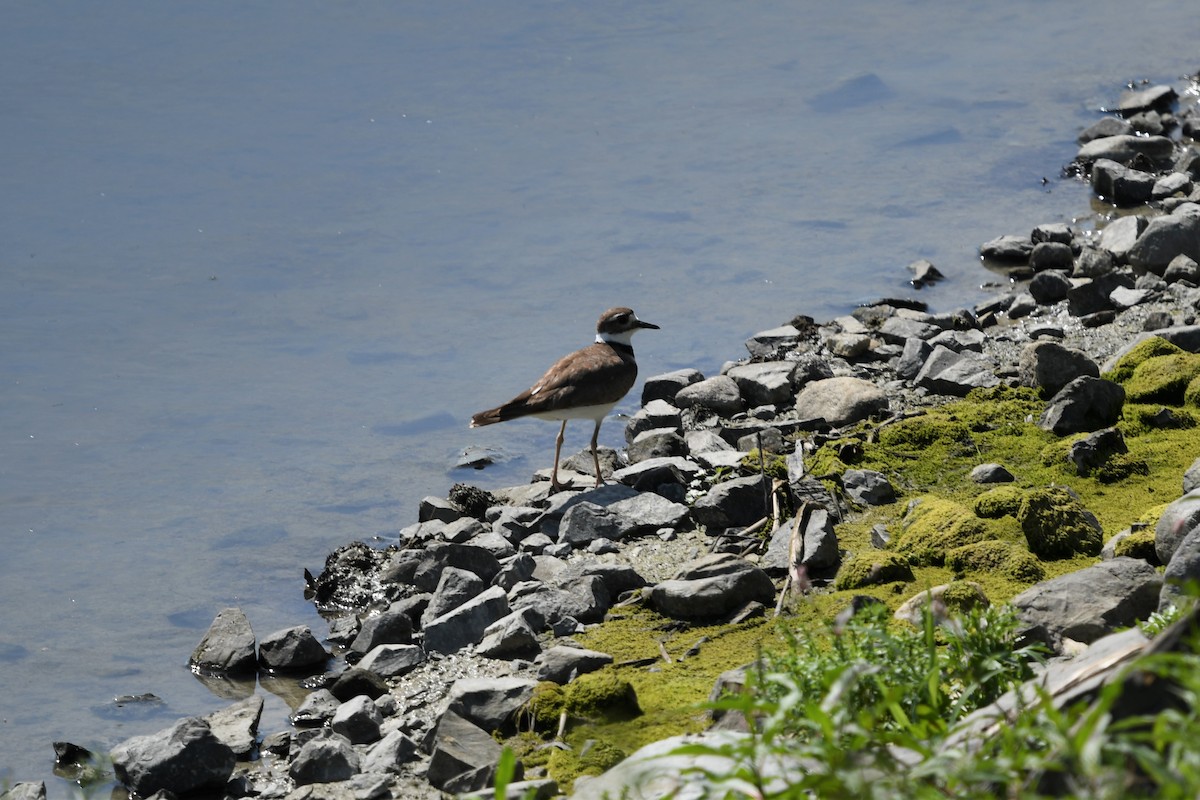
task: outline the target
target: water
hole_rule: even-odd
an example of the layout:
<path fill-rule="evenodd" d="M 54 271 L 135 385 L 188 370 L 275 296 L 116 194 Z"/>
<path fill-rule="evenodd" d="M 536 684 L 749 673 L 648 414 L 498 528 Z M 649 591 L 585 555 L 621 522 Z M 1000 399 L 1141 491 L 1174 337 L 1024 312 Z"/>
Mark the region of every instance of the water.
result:
<path fill-rule="evenodd" d="M 325 630 L 302 596 L 302 569 L 318 570 L 329 550 L 350 540 L 389 536 L 414 521 L 416 501 L 466 479 L 490 487 L 520 482 L 549 463 L 554 428 L 532 420 L 468 432 L 469 414 L 516 394 L 562 351 L 588 342 L 600 310 L 624 303 L 663 328 L 637 338 L 643 376 L 688 366 L 713 374 L 749 334 L 804 313 L 825 320 L 868 298 L 905 292 L 906 263 L 928 257 L 950 279 L 921 297 L 944 310 L 980 299 L 979 242 L 1086 211 L 1086 188 L 1056 176 L 1074 151 L 1073 138 L 1129 79 L 1171 80 L 1191 69 L 1200 22 L 1187 2 L 957 3 L 685 3 L 338 4 L 6 3 L 0 28 L 0 147 L 5 154 L 0 203 L 0 780 L 48 780 L 51 798 L 68 796 L 70 785 L 51 776 L 53 739 L 104 747 L 226 703 L 185 669 L 186 658 L 219 608 L 240 604 L 260 634 L 301 623 Z M 455 457 L 469 445 L 501 448 L 511 459 L 482 473 L 454 470 Z M 268 684 L 266 732 L 282 728 L 288 703 Z M 150 692 L 161 705 L 116 707 L 112 697 Z M 609 421 L 601 440 L 619 445 L 621 424 Z M 579 424 L 566 448 L 582 448 L 590 432 Z"/>

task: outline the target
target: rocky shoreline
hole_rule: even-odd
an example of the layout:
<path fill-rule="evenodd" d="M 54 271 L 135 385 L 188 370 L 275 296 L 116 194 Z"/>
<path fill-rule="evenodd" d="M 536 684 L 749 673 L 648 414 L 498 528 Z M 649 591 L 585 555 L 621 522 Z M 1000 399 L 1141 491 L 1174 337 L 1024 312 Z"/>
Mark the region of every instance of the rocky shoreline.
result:
<path fill-rule="evenodd" d="M 1088 646 L 1172 603 L 1184 581 L 1200 577 L 1200 511 L 1178 496 L 1199 497 L 1200 459 L 1173 477 L 1174 496 L 1154 496 L 1130 515 L 1130 523 L 1153 509 L 1155 525 L 1108 531 L 1070 490 L 1052 486 L 1023 487 L 1021 497 L 990 496 L 1023 529 L 1025 546 L 993 545 L 977 510 L 922 532 L 936 502 L 908 502 L 897 525 L 872 526 L 869 547 L 849 544 L 842 530 L 854 516 L 910 495 L 895 473 L 856 467 L 865 448 L 915 418 L 970 395 L 980 403 L 1017 400 L 1038 407 L 1029 422 L 1063 441 L 1062 455 L 1077 475 L 1108 481 L 1136 480 L 1145 466 L 1117 425 L 1136 409 L 1141 430 L 1184 435 L 1200 414 L 1200 213 L 1200 76 L 1174 86 L 1146 86 L 1125 92 L 1117 109 L 1084 132 L 1068 171 L 1087 180 L 1113 211 L 1103 230 L 1077 230 L 1058 222 L 982 244 L 982 258 L 1014 281 L 974 308 L 935 315 L 911 300 L 884 300 L 822 324 L 801 316 L 746 341 L 749 356 L 729 363 L 714 377 L 688 369 L 646 379 L 641 410 L 628 421 L 625 453 L 604 452 L 605 486 L 550 494 L 547 478 L 494 493 L 463 485 L 421 503 L 417 521 L 385 548 L 352 542 L 331 554 L 320 576 L 307 575 L 307 594 L 330 623 L 326 634 L 300 626 L 256 639 L 243 609 L 223 609 L 190 658 L 194 671 L 218 678 L 270 673 L 311 674 L 289 730 L 259 736 L 260 696 L 121 744 L 110 753 L 117 781 L 137 795 L 205 793 L 229 797 L 422 798 L 488 791 L 501 760 L 499 737 L 534 728 L 538 709 L 554 709 L 545 745 L 563 750 L 562 726 L 597 705 L 639 713 L 624 672 L 657 670 L 687 654 L 623 660 L 581 644 L 586 632 L 629 609 L 645 609 L 678 630 L 768 618 L 806 592 L 865 591 L 882 586 L 918 598 L 912 566 L 959 563 L 958 572 L 1010 570 L 1022 590 L 1007 601 L 1020 610 L 1027 634 L 1086 664 Z M 548 799 L 563 790 L 543 769 L 516 764 L 517 789 Z M 1012 465 L 979 460 L 968 478 L 983 487 L 1016 486 Z M 602 777 L 576 781 L 574 796 L 595 797 L 630 777 L 618 769 Z M 59 742 L 60 762 L 95 780 L 96 757 Z M 591 457 L 583 453 L 566 462 L 575 487 L 591 486 Z M 4 797 L 45 797 L 41 784 L 16 784 Z M 912 264 L 914 286 L 938 279 L 933 264 Z"/>

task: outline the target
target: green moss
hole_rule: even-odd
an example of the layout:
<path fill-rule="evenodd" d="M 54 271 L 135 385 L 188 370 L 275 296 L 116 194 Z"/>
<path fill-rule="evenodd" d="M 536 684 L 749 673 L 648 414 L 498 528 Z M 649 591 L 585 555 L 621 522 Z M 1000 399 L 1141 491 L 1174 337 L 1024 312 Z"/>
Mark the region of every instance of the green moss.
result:
<path fill-rule="evenodd" d="M 763 471 L 771 478 L 786 481 L 788 477 L 787 461 L 786 456 L 768 452 L 765 465 L 761 464 L 762 458 L 759 450 L 755 448 L 745 455 L 739 464 L 743 471 L 756 475 Z"/>
<path fill-rule="evenodd" d="M 948 610 L 954 613 L 960 613 L 989 605 L 989 601 L 979 584 L 969 581 L 958 580 L 948 584 L 942 594 L 941 599 Z"/>
<path fill-rule="evenodd" d="M 1097 555 L 1102 547 L 1102 530 L 1097 520 L 1067 488 L 1054 486 L 1030 491 L 1025 497 L 1016 516 L 1026 537 L 1030 551 L 1041 558 L 1065 558 L 1076 554 Z"/>
<path fill-rule="evenodd" d="M 914 564 L 944 564 L 946 551 L 985 539 L 988 533 L 987 526 L 966 507 L 952 501 L 933 496 L 927 496 L 919 499 L 902 521 L 902 531 L 894 544 L 895 551 L 907 556 Z"/>
<path fill-rule="evenodd" d="M 1143 559 L 1153 564 L 1158 562 L 1155 546 L 1155 530 L 1151 528 L 1132 532 L 1115 543 L 1113 551 L 1115 557 L 1129 557 Z"/>
<path fill-rule="evenodd" d="M 1119 453 L 1113 455 L 1103 464 L 1090 472 L 1100 483 L 1116 483 L 1127 479 L 1133 476 L 1145 476 L 1149 474 L 1149 467 L 1145 460 L 1133 457 L 1126 453 L 1124 454 Z"/>
<path fill-rule="evenodd" d="M 561 714 L 566 706 L 566 693 L 561 685 L 548 681 L 542 681 L 536 686 L 532 695 L 520 712 L 521 727 L 527 727 L 539 731 L 553 732 L 557 730 Z"/>
<path fill-rule="evenodd" d="M 835 581 L 835 588 L 840 591 L 855 589 L 867 586 L 898 582 L 911 582 L 914 578 L 912 567 L 907 561 L 894 553 L 882 552 L 868 552 L 853 556 L 845 561 L 838 572 Z"/>
<path fill-rule="evenodd" d="M 1184 394 L 1190 383 L 1200 375 L 1200 354 L 1180 352 L 1147 359 L 1136 367 L 1128 380 L 1124 382 L 1128 401 L 1138 403 L 1164 403 L 1178 405 L 1184 401 Z"/>
<path fill-rule="evenodd" d="M 947 443 L 958 444 L 970 441 L 970 434 L 966 425 L 956 420 L 948 420 L 932 415 L 923 415 L 882 429 L 879 438 L 880 445 L 891 448 L 903 448 L 917 450 L 926 448 L 938 443 Z"/>
<path fill-rule="evenodd" d="M 1032 583 L 1045 579 L 1045 569 L 1035 556 L 1020 544 L 1008 540 L 990 539 L 957 548 L 947 553 L 946 565 L 958 574 L 965 574 L 982 572 L 999 574 L 1013 582 Z"/>
<path fill-rule="evenodd" d="M 588 740 L 580 747 L 579 751 L 558 749 L 553 750 L 547 765 L 550 774 L 562 789 L 569 793 L 573 788 L 574 781 L 581 776 L 594 776 L 602 773 L 624 759 L 627 755 L 621 748 L 602 740 Z"/>
<path fill-rule="evenodd" d="M 632 718 L 641 714 L 636 691 L 630 682 L 619 676 L 615 669 L 605 668 L 598 671 L 581 675 L 566 687 L 565 706 L 569 715 L 594 720 L 611 720 Z"/>
<path fill-rule="evenodd" d="M 1017 486 L 1007 485 L 988 490 L 976 498 L 973 510 L 978 517 L 993 519 L 1005 516 L 1014 516 L 1019 508 L 1025 492 Z"/>
<path fill-rule="evenodd" d="M 1153 336 L 1138 344 L 1119 360 L 1112 370 L 1102 375 L 1105 379 L 1119 383 L 1126 383 L 1138 367 L 1149 359 L 1170 355 L 1185 354 L 1184 350 L 1157 336 Z"/>
<path fill-rule="evenodd" d="M 1184 390 L 1183 401 L 1185 405 L 1195 407 L 1200 407 L 1200 376 L 1192 379 Z"/>

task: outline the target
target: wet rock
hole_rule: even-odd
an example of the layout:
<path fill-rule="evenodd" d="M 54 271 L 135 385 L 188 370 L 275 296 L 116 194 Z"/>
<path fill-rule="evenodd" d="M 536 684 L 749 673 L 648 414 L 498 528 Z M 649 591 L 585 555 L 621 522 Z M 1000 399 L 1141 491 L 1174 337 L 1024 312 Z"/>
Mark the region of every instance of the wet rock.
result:
<path fill-rule="evenodd" d="M 381 644 L 369 651 L 357 665 L 361 668 L 385 678 L 399 677 L 411 671 L 426 660 L 424 652 L 418 645 L 404 644 Z"/>
<path fill-rule="evenodd" d="M 562 645 L 557 645 L 544 651 L 535 662 L 537 679 L 541 681 L 549 681 L 560 684 L 566 684 L 576 676 L 595 671 L 613 662 L 613 657 L 609 654 L 587 649 Z"/>
<path fill-rule="evenodd" d="M 765 493 L 763 479 L 758 475 L 724 481 L 715 485 L 704 495 L 695 501 L 692 508 L 692 516 L 698 524 L 714 531 L 732 527 L 745 527 L 762 518 L 768 512 L 764 502 Z"/>
<path fill-rule="evenodd" d="M 703 557 L 682 567 L 674 578 L 657 584 L 650 590 L 650 603 L 661 613 L 672 618 L 692 620 L 710 620 L 726 617 L 752 601 L 773 606 L 775 593 L 774 584 L 763 570 L 732 554 L 719 553 Z"/>
<path fill-rule="evenodd" d="M 461 678 L 454 683 L 448 694 L 447 707 L 449 711 L 488 731 L 509 730 L 515 721 L 517 714 L 532 696 L 538 681 L 532 678 L 514 677 L 499 677 L 495 678 Z"/>
<path fill-rule="evenodd" d="M 228 747 L 240 759 L 246 759 L 252 752 L 257 740 L 257 731 L 264 704 L 263 698 L 258 695 L 253 695 L 214 713 L 204 718 L 216 738 Z"/>
<path fill-rule="evenodd" d="M 307 625 L 301 625 L 275 632 L 263 638 L 259 644 L 259 662 L 263 668 L 271 671 L 292 672 L 317 671 L 323 668 L 329 656 Z"/>
<path fill-rule="evenodd" d="M 1007 264 L 1026 264 L 1033 250 L 1033 242 L 1027 237 L 1012 235 L 1004 235 L 991 240 L 980 246 L 980 254 L 985 260 Z"/>
<path fill-rule="evenodd" d="M 1155 528 L 1155 547 L 1160 563 L 1169 564 L 1181 542 L 1191 531 L 1200 525 L 1200 489 L 1193 489 L 1182 497 L 1169 504 L 1161 514 Z"/>
<path fill-rule="evenodd" d="M 999 464 L 995 463 L 980 464 L 971 470 L 970 476 L 971 480 L 976 483 L 985 484 L 1011 482 L 1015 480 L 1014 476 L 1006 468 Z"/>
<path fill-rule="evenodd" d="M 1034 245 L 1030 253 L 1029 265 L 1035 272 L 1040 273 L 1047 271 L 1062 271 L 1068 273 L 1072 270 L 1074 262 L 1074 254 L 1069 242 L 1051 241 L 1040 241 Z"/>
<path fill-rule="evenodd" d="M 507 597 L 503 589 L 494 586 L 485 590 L 468 601 L 428 622 L 424 628 L 426 650 L 444 653 L 453 653 L 469 645 L 478 643 L 489 625 L 510 613 Z"/>
<path fill-rule="evenodd" d="M 349 650 L 354 653 L 365 654 L 381 644 L 403 644 L 412 642 L 413 626 L 411 618 L 401 609 L 394 606 L 377 613 L 368 615 L 363 619 L 358 633 L 350 645 Z"/>
<path fill-rule="evenodd" d="M 318 732 L 303 744 L 289 765 L 288 776 L 299 786 L 317 783 L 330 783 L 348 780 L 360 771 L 360 758 L 347 738 L 331 730 L 323 730 Z"/>
<path fill-rule="evenodd" d="M 1058 269 L 1046 269 L 1035 274 L 1028 284 L 1028 291 L 1030 295 L 1038 305 L 1050 305 L 1066 298 L 1072 285 L 1067 273 Z M 1048 244 L 1038 245 L 1039 248 L 1053 246 Z"/>
<path fill-rule="evenodd" d="M 1125 390 L 1118 384 L 1103 379 L 1086 376 L 1081 376 L 1071 381 L 1052 397 L 1038 422 L 1039 427 L 1061 436 L 1075 433 L 1090 432 L 1115 425 L 1119 421 L 1125 398 Z"/>
<path fill-rule="evenodd" d="M 1026 345 L 1022 350 L 1018 365 L 1020 385 L 1029 387 L 1042 389 L 1045 396 L 1052 396 L 1077 377 L 1086 376 L 1098 378 L 1100 373 L 1097 365 L 1081 351 L 1061 345 L 1056 342 L 1038 341 Z"/>
<path fill-rule="evenodd" d="M 536 632 L 545 626 L 544 616 L 533 608 L 525 608 L 514 612 L 496 621 L 486 629 L 483 637 L 475 652 L 482 657 L 497 659 L 534 658 L 541 651 Z"/>
<path fill-rule="evenodd" d="M 453 567 L 474 573 L 486 583 L 490 583 L 500 569 L 499 561 L 494 554 L 483 548 L 467 544 L 459 544 L 447 542 L 435 542 L 423 550 L 417 563 L 411 581 L 419 591 L 432 592 L 438 587 L 442 571 L 447 567 Z"/>
<path fill-rule="evenodd" d="M 1169 85 L 1154 85 L 1143 89 L 1132 89 L 1122 92 L 1118 101 L 1118 112 L 1127 117 L 1137 112 L 1156 109 L 1161 110 L 1168 110 L 1177 97 L 1175 90 Z"/>
<path fill-rule="evenodd" d="M 1130 206 L 1143 204 L 1150 200 L 1156 179 L 1154 175 L 1136 169 L 1130 168 L 1111 160 L 1102 158 L 1093 163 L 1091 175 L 1093 187 L 1097 194 L 1118 206 Z"/>
<path fill-rule="evenodd" d="M 1097 121 L 1080 133 L 1076 141 L 1081 144 L 1097 139 L 1111 136 L 1132 134 L 1133 130 L 1131 125 L 1126 121 L 1117 117 L 1109 116 Z"/>
<path fill-rule="evenodd" d="M 110 755 L 117 781 L 143 798 L 163 790 L 179 795 L 204 789 L 219 789 L 228 781 L 237 760 L 232 749 L 217 738 L 206 721 L 196 716 L 178 721 L 167 729 L 148 735 L 132 737 L 114 748 Z"/>
<path fill-rule="evenodd" d="M 217 675 L 236 675 L 255 672 L 257 664 L 255 637 L 248 619 L 240 608 L 230 607 L 219 612 L 189 659 L 189 666 L 198 673 Z"/>
<path fill-rule="evenodd" d="M 492 784 L 496 766 L 502 751 L 501 745 L 486 731 L 448 710 L 440 719 L 434 736 L 427 776 L 427 780 L 434 786 L 446 792 L 457 793 L 480 790 Z M 519 765 L 517 779 L 522 776 Z"/>
<path fill-rule="evenodd" d="M 382 676 L 375 672 L 356 665 L 347 670 L 337 677 L 328 688 L 330 692 L 335 698 L 344 703 L 350 699 L 359 695 L 365 695 L 374 700 L 388 694 L 388 687 Z"/>
<path fill-rule="evenodd" d="M 336 697 L 327 689 L 322 688 L 310 692 L 291 715 L 290 719 L 293 724 L 299 727 L 305 727 L 322 726 L 332 718 L 340 704 Z"/>
<path fill-rule="evenodd" d="M 438 585 L 428 606 L 422 616 L 422 627 L 431 621 L 451 611 L 481 593 L 487 586 L 479 576 L 472 572 L 454 567 L 448 566 L 442 571 Z"/>
<path fill-rule="evenodd" d="M 703 375 L 697 369 L 687 368 L 650 377 L 644 382 L 641 398 L 641 405 L 645 406 L 654 400 L 662 400 L 674 405 L 676 396 L 680 390 L 703 380 Z"/>
<path fill-rule="evenodd" d="M 842 485 L 847 494 L 852 500 L 861 505 L 882 505 L 896 501 L 895 489 L 885 475 L 876 471 L 851 469 L 845 471 L 842 475 Z"/>
<path fill-rule="evenodd" d="M 995 373 L 995 367 L 989 358 L 971 353 L 957 353 L 939 345 L 932 352 L 915 379 L 915 384 L 933 393 L 961 397 L 966 395 L 971 389 L 993 387 L 999 384 L 1000 380 Z"/>
<path fill-rule="evenodd" d="M 796 367 L 795 362 L 781 361 L 771 361 L 734 366 L 725 373 L 736 383 L 742 397 L 750 406 L 767 405 L 787 405 L 793 400 L 795 387 L 792 377 Z"/>
<path fill-rule="evenodd" d="M 1182 254 L 1196 261 L 1200 261 L 1200 207 L 1195 204 L 1185 204 L 1169 215 L 1158 216 L 1151 219 L 1127 253 L 1130 265 L 1162 275 L 1173 259 Z"/>
<path fill-rule="evenodd" d="M 798 412 L 805 418 L 822 418 L 832 426 L 840 427 L 864 420 L 886 411 L 888 404 L 887 395 L 872 383 L 863 379 L 851 377 L 835 377 L 813 381 L 805 385 L 797 395 L 795 405 Z"/>
<path fill-rule="evenodd" d="M 1087 165 L 1093 164 L 1100 159 L 1107 159 L 1123 164 L 1130 163 L 1137 155 L 1144 155 L 1153 162 L 1159 164 L 1169 163 L 1174 151 L 1174 145 L 1169 138 L 1161 136 L 1144 137 L 1129 134 L 1106 137 L 1093 140 L 1082 145 L 1074 160 Z"/>
<path fill-rule="evenodd" d="M 361 760 L 361 770 L 365 773 L 397 773 L 416 758 L 417 746 L 402 730 L 393 730 L 372 746 Z"/>
<path fill-rule="evenodd" d="M 1162 580 L 1155 569 L 1142 559 L 1116 558 L 1038 584 L 1013 598 L 1011 604 L 1017 611 L 1028 637 L 1045 643 L 1057 650 L 1065 638 L 1088 644 L 1120 628 L 1132 626 L 1146 618 L 1157 609 Z"/>
<path fill-rule="evenodd" d="M 723 417 L 728 417 L 745 410 L 746 404 L 738 384 L 729 375 L 719 375 L 685 387 L 676 395 L 675 402 L 682 408 L 702 408 Z"/>
<path fill-rule="evenodd" d="M 911 283 L 916 288 L 920 288 L 938 281 L 944 279 L 944 276 L 930 261 L 923 259 L 908 264 L 908 269 L 912 274 Z"/>

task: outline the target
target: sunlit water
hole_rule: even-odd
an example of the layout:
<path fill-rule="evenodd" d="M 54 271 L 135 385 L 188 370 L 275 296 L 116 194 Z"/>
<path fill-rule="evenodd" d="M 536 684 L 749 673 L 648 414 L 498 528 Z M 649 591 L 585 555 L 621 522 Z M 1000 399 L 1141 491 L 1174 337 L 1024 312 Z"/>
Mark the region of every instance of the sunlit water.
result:
<path fill-rule="evenodd" d="M 219 608 L 240 604 L 260 635 L 302 622 L 326 630 L 302 596 L 302 574 L 347 540 L 390 536 L 415 520 L 416 501 L 463 479 L 491 487 L 521 482 L 549 463 L 554 428 L 532 420 L 468 432 L 469 414 L 520 391 L 558 354 L 589 342 L 600 310 L 623 303 L 663 328 L 636 339 L 643 376 L 689 366 L 713 374 L 755 332 L 805 313 L 824 320 L 872 297 L 906 293 L 906 263 L 927 257 L 950 279 L 921 297 L 942 310 L 981 298 L 980 242 L 1086 211 L 1086 189 L 1057 177 L 1078 133 L 1129 79 L 1172 80 L 1194 64 L 1200 21 L 1188 2 L 688 3 L 338 4 L 8 3 L 0 27 L 0 149 L 0 531 L 0 780 L 47 780 L 52 798 L 71 788 L 51 775 L 53 739 L 102 747 L 227 703 L 186 671 L 186 659 Z M 457 454 L 470 445 L 499 448 L 511 459 L 484 472 L 454 470 Z M 282 728 L 287 705 L 267 688 L 266 732 Z M 112 697 L 151 691 L 162 705 L 115 707 Z M 622 425 L 610 420 L 601 439 L 619 445 Z M 566 447 L 582 448 L 589 433 L 581 424 Z"/>

